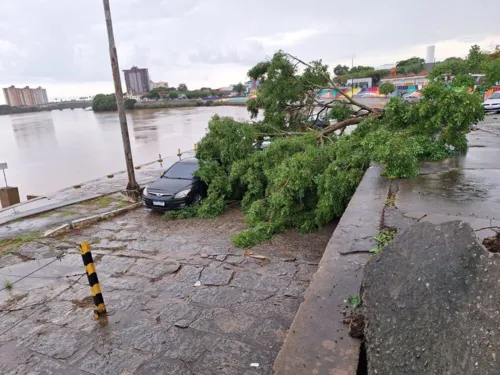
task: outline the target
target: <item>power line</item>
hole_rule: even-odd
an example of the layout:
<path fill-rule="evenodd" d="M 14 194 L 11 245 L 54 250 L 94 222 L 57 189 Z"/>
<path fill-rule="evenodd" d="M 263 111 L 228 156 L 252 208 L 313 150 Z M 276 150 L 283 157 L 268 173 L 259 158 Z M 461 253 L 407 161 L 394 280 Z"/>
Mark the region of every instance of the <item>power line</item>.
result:
<path fill-rule="evenodd" d="M 31 275 L 48 266 L 55 262 L 55 261 L 60 260 L 66 255 L 62 253 L 61 254 L 56 256 L 55 259 L 41 267 L 33 271 L 17 280 L 11 283 L 10 282 L 8 286 L 4 286 L 1 290 L 0 288 L 0 292 L 6 289 L 11 289 L 13 285 L 27 278 Z"/>
<path fill-rule="evenodd" d="M 73 287 L 82 277 L 86 275 L 84 272 L 81 276 L 65 289 L 59 293 L 57 294 L 52 298 L 48 300 L 39 308 L 35 310 L 23 318 L 21 319 L 16 323 L 1 333 L 0 332 L 0 337 L 7 333 L 8 332 L 34 314 L 39 311 L 43 308 L 45 308 L 45 304 L 51 302 L 58 297 Z"/>

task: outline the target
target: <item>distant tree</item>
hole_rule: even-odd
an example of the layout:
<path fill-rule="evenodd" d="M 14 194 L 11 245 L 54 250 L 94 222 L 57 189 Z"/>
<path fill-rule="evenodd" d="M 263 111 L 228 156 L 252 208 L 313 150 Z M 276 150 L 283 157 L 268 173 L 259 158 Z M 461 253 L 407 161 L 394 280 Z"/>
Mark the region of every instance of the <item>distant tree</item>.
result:
<path fill-rule="evenodd" d="M 500 84 L 500 59 L 493 60 L 489 60 L 488 63 L 483 63 L 483 71 L 485 75 L 483 78 L 482 85 L 485 89 L 496 85 Z"/>
<path fill-rule="evenodd" d="M 396 90 L 394 89 L 396 89 L 394 84 L 390 82 L 384 82 L 379 86 L 379 90 L 380 94 L 388 96 L 386 95 L 390 94 Z"/>
<path fill-rule="evenodd" d="M 470 49 L 467 57 L 466 62 L 468 68 L 471 73 L 482 73 L 484 67 L 483 63 L 487 61 L 488 57 L 487 53 L 481 51 L 480 47 L 477 45 L 473 45 Z"/>
<path fill-rule="evenodd" d="M 341 76 L 349 73 L 349 67 L 345 65 L 342 65 L 338 64 L 334 69 L 333 71 L 336 76 Z"/>
<path fill-rule="evenodd" d="M 211 90 L 210 96 L 216 97 L 214 96 L 219 96 L 220 92 L 219 90 Z"/>
<path fill-rule="evenodd" d="M 187 85 L 184 83 L 180 83 L 177 89 L 177 91 L 178 91 L 182 93 L 184 93 L 188 91 Z"/>
<path fill-rule="evenodd" d="M 124 101 L 124 105 L 125 109 L 126 109 L 130 110 L 135 108 L 135 104 L 137 103 L 137 100 L 133 99 L 127 99 Z"/>
<path fill-rule="evenodd" d="M 437 64 L 428 74 L 428 78 L 434 81 L 441 82 L 451 82 L 452 78 L 461 75 L 468 74 L 469 70 L 466 61 L 460 58 L 453 57 L 445 59 L 442 63 Z"/>
<path fill-rule="evenodd" d="M 148 94 L 149 98 L 152 99 L 158 100 L 160 97 L 159 88 L 155 88 L 155 89 L 150 90 Z"/>
<path fill-rule="evenodd" d="M 233 86 L 233 91 L 240 95 L 245 91 L 245 85 L 243 85 L 240 81 L 239 83 Z"/>
<path fill-rule="evenodd" d="M 99 94 L 94 97 L 92 104 L 92 107 L 93 111 L 99 112 L 100 111 L 116 111 L 117 107 L 116 98 L 114 94 L 107 95 L 101 94 Z"/>
<path fill-rule="evenodd" d="M 358 73 L 363 72 L 372 71 L 376 70 L 372 67 L 368 66 L 354 66 L 356 67 L 352 67 L 349 71 L 349 73 Z"/>
<path fill-rule="evenodd" d="M 179 92 L 177 91 L 170 91 L 168 95 L 170 99 L 177 99 L 179 96 Z"/>
<path fill-rule="evenodd" d="M 422 58 L 417 57 L 413 57 L 408 59 L 397 62 L 396 67 L 397 73 L 403 74 L 416 73 L 414 74 L 421 72 L 424 68 L 425 64 L 425 60 Z"/>
<path fill-rule="evenodd" d="M 212 89 L 208 87 L 203 87 L 199 90 L 204 91 L 211 91 Z"/>

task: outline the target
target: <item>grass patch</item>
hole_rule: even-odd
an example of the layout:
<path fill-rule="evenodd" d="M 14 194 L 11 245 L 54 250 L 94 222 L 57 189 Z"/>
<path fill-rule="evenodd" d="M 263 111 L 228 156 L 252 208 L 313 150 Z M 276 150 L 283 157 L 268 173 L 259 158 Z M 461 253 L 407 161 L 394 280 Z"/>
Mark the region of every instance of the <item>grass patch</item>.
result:
<path fill-rule="evenodd" d="M 377 254 L 394 239 L 398 232 L 397 229 L 387 228 L 385 228 L 380 231 L 376 237 L 374 237 L 375 241 L 377 241 L 378 245 L 378 246 L 370 250 L 370 252 Z"/>
<path fill-rule="evenodd" d="M 347 299 L 347 303 L 349 303 L 352 309 L 355 309 L 361 306 L 361 297 L 359 296 L 349 295 Z"/>
<path fill-rule="evenodd" d="M 191 218 L 197 216 L 200 206 L 196 205 L 190 205 L 192 206 L 187 206 L 184 208 L 180 210 L 170 211 L 168 211 L 163 214 L 163 218 L 166 220 L 179 219 L 184 219 Z"/>
<path fill-rule="evenodd" d="M 63 216 L 73 216 L 78 215 L 78 213 L 71 211 L 63 211 L 61 212 Z"/>
<path fill-rule="evenodd" d="M 9 292 L 12 291 L 13 287 L 13 283 L 9 280 L 4 280 L 3 284 L 3 288 Z"/>
<path fill-rule="evenodd" d="M 104 196 L 97 199 L 96 204 L 102 208 L 108 207 L 111 204 L 112 200 L 109 196 Z"/>
<path fill-rule="evenodd" d="M 122 199 L 118 202 L 118 208 L 125 208 L 128 204 L 128 202 Z"/>
<path fill-rule="evenodd" d="M 396 197 L 396 192 L 390 192 L 386 200 L 385 205 L 385 206 L 390 207 L 395 207 Z"/>
<path fill-rule="evenodd" d="M 40 233 L 34 233 L 29 235 L 14 237 L 16 238 L 6 239 L 0 240 L 0 256 L 3 256 L 9 254 L 13 251 L 21 246 L 26 243 L 30 242 L 39 237 L 40 237 Z"/>

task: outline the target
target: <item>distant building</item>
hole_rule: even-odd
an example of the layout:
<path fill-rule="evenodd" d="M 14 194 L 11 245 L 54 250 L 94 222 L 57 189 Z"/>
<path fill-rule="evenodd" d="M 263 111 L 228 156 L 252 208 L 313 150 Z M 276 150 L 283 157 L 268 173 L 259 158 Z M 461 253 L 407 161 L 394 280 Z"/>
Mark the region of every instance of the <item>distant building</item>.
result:
<path fill-rule="evenodd" d="M 370 77 L 365 77 L 367 78 L 363 78 L 349 79 L 347 80 L 346 87 L 359 87 L 361 88 L 366 87 L 371 88 L 373 84 L 373 79 Z"/>
<path fill-rule="evenodd" d="M 138 67 L 134 66 L 132 68 L 127 70 L 123 70 L 125 78 L 126 86 L 128 93 L 145 93 L 150 91 L 150 81 L 149 76 L 148 69 L 136 68 Z"/>
<path fill-rule="evenodd" d="M 40 87 L 32 89 L 27 86 L 23 88 L 16 88 L 15 86 L 11 86 L 7 88 L 3 88 L 3 92 L 7 105 L 12 106 L 34 106 L 48 103 L 48 99 L 46 91 L 47 90 Z"/>
<path fill-rule="evenodd" d="M 393 73 L 387 76 L 380 80 L 381 83 L 385 82 L 389 82 L 395 85 L 396 87 L 401 86 L 418 86 L 427 85 L 429 82 L 427 75 L 428 74 L 424 69 L 422 72 L 415 74 L 416 73 L 402 74 Z"/>
<path fill-rule="evenodd" d="M 162 81 L 157 82 L 153 82 L 151 79 L 149 82 L 150 90 L 157 88 L 163 87 L 168 88 L 168 82 Z"/>

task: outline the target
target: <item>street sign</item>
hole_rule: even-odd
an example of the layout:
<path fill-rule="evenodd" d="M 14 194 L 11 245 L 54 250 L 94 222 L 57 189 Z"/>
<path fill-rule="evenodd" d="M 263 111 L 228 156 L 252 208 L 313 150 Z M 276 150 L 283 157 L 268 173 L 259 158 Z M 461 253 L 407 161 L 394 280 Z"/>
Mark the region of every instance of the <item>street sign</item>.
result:
<path fill-rule="evenodd" d="M 4 170 L 9 168 L 8 167 L 8 166 L 6 162 L 4 163 L 0 163 L 0 169 Z"/>

